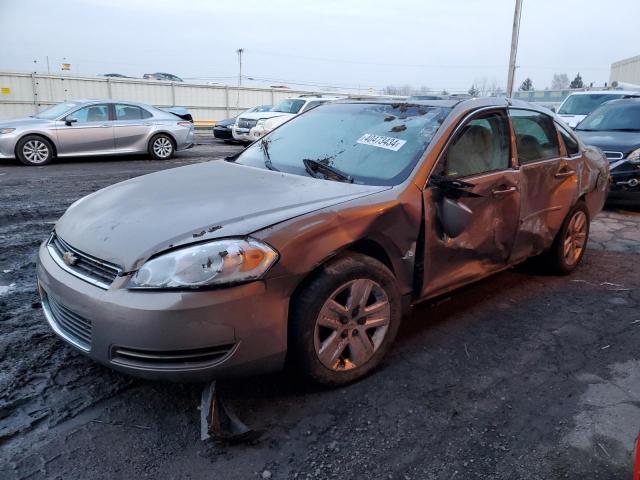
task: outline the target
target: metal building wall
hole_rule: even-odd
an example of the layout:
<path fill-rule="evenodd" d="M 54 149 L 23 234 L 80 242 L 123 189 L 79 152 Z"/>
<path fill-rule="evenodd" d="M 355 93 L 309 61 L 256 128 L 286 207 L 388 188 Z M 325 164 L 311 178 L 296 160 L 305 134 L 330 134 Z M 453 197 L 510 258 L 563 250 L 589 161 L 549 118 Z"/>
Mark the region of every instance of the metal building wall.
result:
<path fill-rule="evenodd" d="M 614 81 L 640 85 L 640 55 L 634 57 L 628 58 L 611 64 L 610 77 L 610 82 L 614 82 Z"/>
<path fill-rule="evenodd" d="M 143 80 L 88 77 L 74 77 L 63 75 L 35 74 L 0 72 L 0 118 L 9 118 L 31 115 L 53 104 L 72 99 L 113 99 L 143 102 L 160 107 L 179 106 L 188 108 L 196 121 L 215 121 L 230 117 L 256 105 L 273 104 L 283 99 L 301 94 L 310 94 L 308 91 L 230 87 Z"/>

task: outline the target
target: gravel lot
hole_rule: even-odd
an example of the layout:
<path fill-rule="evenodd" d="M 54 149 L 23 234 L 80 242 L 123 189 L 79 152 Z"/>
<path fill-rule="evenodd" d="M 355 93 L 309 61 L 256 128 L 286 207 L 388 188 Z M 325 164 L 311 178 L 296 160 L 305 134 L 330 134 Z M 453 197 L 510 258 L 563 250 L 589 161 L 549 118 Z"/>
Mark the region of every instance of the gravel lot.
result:
<path fill-rule="evenodd" d="M 512 269 L 432 303 L 420 305 L 404 323 L 395 347 L 381 369 L 349 388 L 329 390 L 303 384 L 286 373 L 223 384 L 228 401 L 248 424 L 265 431 L 261 439 L 251 446 L 204 443 L 199 440 L 199 386 L 153 383 L 126 377 L 95 364 L 59 341 L 47 327 L 34 289 L 36 248 L 71 202 L 106 185 L 157 170 L 220 158 L 238 149 L 203 137 L 200 145 L 164 163 L 137 158 L 66 160 L 41 168 L 26 168 L 5 160 L 0 167 L 0 383 L 0 477 L 8 479 L 39 478 L 244 478 L 541 479 L 618 479 L 631 477 L 633 441 L 640 428 L 640 362 L 637 355 L 640 332 L 640 212 L 607 209 L 593 223 L 591 241 L 583 265 L 570 277 L 540 276 L 525 268 Z"/>

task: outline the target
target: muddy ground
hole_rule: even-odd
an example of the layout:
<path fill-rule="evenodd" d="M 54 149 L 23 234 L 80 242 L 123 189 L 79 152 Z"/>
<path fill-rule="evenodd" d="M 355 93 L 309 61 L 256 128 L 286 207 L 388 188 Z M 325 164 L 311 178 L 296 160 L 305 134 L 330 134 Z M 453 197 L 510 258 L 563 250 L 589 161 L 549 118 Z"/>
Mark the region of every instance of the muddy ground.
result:
<path fill-rule="evenodd" d="M 248 478 L 517 479 L 622 479 L 631 476 L 633 440 L 640 429 L 640 268 L 640 212 L 609 209 L 594 221 L 593 237 L 582 266 L 571 277 L 545 277 L 523 268 L 510 270 L 435 302 L 419 306 L 403 324 L 397 343 L 381 369 L 352 387 L 329 390 L 307 385 L 286 373 L 223 385 L 230 403 L 250 425 L 265 431 L 261 439 L 251 446 L 202 443 L 199 439 L 199 386 L 155 383 L 130 378 L 95 364 L 58 340 L 45 324 L 35 289 L 34 261 L 37 247 L 69 204 L 92 191 L 122 180 L 161 169 L 219 158 L 238 148 L 203 139 L 201 145 L 164 163 L 135 157 L 115 160 L 70 160 L 39 168 L 28 168 L 6 161 L 0 163 L 0 456 L 1 479 L 46 478 L 173 478 L 244 479 Z"/>

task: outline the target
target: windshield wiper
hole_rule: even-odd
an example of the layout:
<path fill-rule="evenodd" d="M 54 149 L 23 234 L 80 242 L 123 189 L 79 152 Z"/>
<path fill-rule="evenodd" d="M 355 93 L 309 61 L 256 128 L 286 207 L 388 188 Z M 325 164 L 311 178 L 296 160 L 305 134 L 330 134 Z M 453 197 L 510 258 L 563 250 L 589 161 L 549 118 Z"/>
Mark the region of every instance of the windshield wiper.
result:
<path fill-rule="evenodd" d="M 316 160 L 310 159 L 302 159 L 306 170 L 312 177 L 318 178 L 317 175 L 321 170 L 324 174 L 325 178 L 331 177 L 335 180 L 344 182 L 349 183 L 353 183 L 354 179 L 349 175 L 342 172 L 336 168 L 325 164 Z"/>
<path fill-rule="evenodd" d="M 269 150 L 269 141 L 263 138 L 260 142 L 260 146 L 265 158 L 264 164 L 269 170 L 278 171 L 280 171 L 275 167 L 273 165 L 270 157 Z"/>
<path fill-rule="evenodd" d="M 634 128 L 617 128 L 613 129 L 609 129 L 608 131 L 625 132 L 636 132 L 640 131 L 640 129 Z"/>

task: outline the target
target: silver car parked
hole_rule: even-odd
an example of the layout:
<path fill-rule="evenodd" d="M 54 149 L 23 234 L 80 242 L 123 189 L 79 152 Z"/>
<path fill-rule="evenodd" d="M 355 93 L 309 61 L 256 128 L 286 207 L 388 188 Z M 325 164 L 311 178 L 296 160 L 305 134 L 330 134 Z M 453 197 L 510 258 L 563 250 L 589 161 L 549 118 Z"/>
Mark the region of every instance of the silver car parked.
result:
<path fill-rule="evenodd" d="M 26 165 L 44 165 L 60 157 L 148 153 L 153 159 L 168 159 L 177 151 L 193 147 L 194 126 L 188 114 L 173 113 L 140 103 L 112 100 L 79 100 L 60 103 L 27 118 L 0 121 L 0 158 L 17 158 Z"/>

